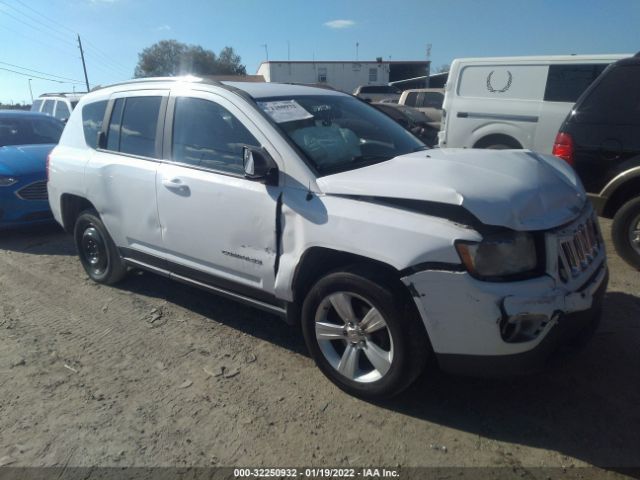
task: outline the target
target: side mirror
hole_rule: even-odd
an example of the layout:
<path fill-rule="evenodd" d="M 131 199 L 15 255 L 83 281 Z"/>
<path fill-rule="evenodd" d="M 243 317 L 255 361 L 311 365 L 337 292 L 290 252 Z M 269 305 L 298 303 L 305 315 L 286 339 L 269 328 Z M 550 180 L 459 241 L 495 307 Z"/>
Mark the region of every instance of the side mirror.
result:
<path fill-rule="evenodd" d="M 247 179 L 259 181 L 269 185 L 277 185 L 277 178 L 278 168 L 275 162 L 265 149 L 256 147 L 244 146 L 243 151 L 244 174 Z"/>

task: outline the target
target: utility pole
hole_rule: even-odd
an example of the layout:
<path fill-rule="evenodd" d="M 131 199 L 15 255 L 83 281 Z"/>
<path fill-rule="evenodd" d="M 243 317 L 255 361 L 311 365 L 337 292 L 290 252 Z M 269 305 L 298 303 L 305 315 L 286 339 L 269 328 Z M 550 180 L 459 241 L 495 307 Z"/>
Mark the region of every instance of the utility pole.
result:
<path fill-rule="evenodd" d="M 90 90 L 87 73 L 86 67 L 83 50 L 80 37 L 78 33 L 77 37 L 79 48 L 80 50 L 82 63 L 83 67 L 86 86 L 87 92 L 91 91 Z"/>
<path fill-rule="evenodd" d="M 356 42 L 356 61 L 360 60 L 359 59 L 359 42 Z"/>
<path fill-rule="evenodd" d="M 263 46 L 265 50 L 266 60 L 268 63 L 269 59 L 268 52 L 268 48 L 267 44 L 263 44 L 260 46 Z"/>
<path fill-rule="evenodd" d="M 30 78 L 29 77 L 28 81 L 30 93 L 31 101 L 33 104 L 33 96 L 31 83 L 32 79 Z"/>

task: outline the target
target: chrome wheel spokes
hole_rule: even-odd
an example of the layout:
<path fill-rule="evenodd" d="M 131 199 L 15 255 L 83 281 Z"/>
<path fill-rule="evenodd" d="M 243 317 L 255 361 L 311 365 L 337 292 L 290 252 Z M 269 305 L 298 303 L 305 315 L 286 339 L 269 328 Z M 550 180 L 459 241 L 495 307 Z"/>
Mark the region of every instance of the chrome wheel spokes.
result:
<path fill-rule="evenodd" d="M 329 295 L 321 301 L 315 315 L 315 332 L 318 343 L 323 354 L 332 367 L 349 380 L 365 383 L 379 380 L 389 371 L 393 360 L 393 344 L 390 330 L 381 312 L 369 301 L 354 293 L 341 291 Z"/>

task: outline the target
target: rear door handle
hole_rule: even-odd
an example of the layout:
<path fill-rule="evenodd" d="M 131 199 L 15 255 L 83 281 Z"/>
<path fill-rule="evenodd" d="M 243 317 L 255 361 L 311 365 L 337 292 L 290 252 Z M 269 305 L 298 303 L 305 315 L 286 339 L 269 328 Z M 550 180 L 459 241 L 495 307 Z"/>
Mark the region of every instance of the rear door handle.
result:
<path fill-rule="evenodd" d="M 182 179 L 178 177 L 167 179 L 166 178 L 162 180 L 162 185 L 171 190 L 184 191 L 188 191 L 189 187 Z"/>

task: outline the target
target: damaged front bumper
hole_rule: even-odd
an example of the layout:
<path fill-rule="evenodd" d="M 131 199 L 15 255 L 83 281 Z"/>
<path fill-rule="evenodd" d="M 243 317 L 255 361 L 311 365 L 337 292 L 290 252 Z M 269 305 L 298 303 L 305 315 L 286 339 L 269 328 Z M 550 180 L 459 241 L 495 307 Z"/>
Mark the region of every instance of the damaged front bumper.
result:
<path fill-rule="evenodd" d="M 548 275 L 525 281 L 502 283 L 485 282 L 472 278 L 468 273 L 438 270 L 422 271 L 402 279 L 411 291 L 428 333 L 441 369 L 449 372 L 485 376 L 498 376 L 528 373 L 542 367 L 549 356 L 557 347 L 573 338 L 594 331 L 600 316 L 600 308 L 608 282 L 608 269 L 603 257 L 586 272 L 584 283 L 572 291 L 556 279 Z"/>

